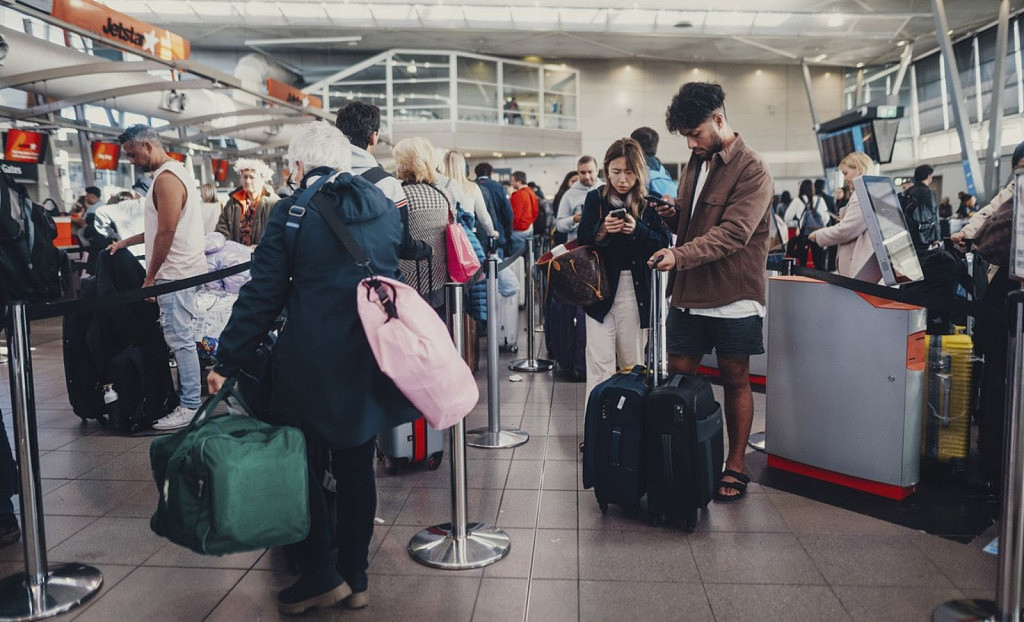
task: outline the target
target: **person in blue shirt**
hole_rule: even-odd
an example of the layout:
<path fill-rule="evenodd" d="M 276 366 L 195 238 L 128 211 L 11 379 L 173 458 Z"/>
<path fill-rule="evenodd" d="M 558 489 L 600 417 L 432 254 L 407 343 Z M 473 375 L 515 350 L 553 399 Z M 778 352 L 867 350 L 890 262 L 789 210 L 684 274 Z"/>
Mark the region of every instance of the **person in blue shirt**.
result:
<path fill-rule="evenodd" d="M 660 138 L 658 133 L 653 129 L 647 126 L 638 128 L 632 132 L 631 137 L 639 143 L 643 150 L 649 174 L 647 185 L 647 191 L 651 194 L 662 198 L 674 204 L 677 193 L 677 184 L 672 178 L 668 171 L 656 156 Z"/>

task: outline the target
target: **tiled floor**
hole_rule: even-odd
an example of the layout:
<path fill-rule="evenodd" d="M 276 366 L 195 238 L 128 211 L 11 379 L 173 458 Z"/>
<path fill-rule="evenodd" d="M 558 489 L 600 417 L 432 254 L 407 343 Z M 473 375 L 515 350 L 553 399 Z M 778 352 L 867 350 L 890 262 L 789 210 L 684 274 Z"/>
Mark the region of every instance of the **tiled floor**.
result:
<path fill-rule="evenodd" d="M 583 385 L 555 380 L 551 374 L 528 375 L 513 384 L 503 364 L 513 357 L 503 353 L 500 391 L 502 426 L 518 426 L 530 433 L 530 442 L 513 450 L 468 449 L 468 519 L 496 524 L 510 535 L 513 547 L 506 558 L 484 570 L 438 571 L 414 563 L 405 551 L 410 538 L 425 526 L 450 521 L 448 461 L 437 472 L 415 470 L 392 477 L 379 472 L 380 518 L 371 553 L 371 607 L 358 612 L 337 609 L 306 615 L 307 620 L 553 621 L 578 620 L 714 620 L 719 621 L 928 620 L 935 606 L 953 597 L 994 597 L 996 559 L 980 551 L 984 537 L 966 546 L 752 483 L 748 498 L 735 504 L 713 504 L 694 534 L 652 527 L 613 508 L 602 516 L 591 492 L 580 489 L 578 442 L 582 434 Z M 94 565 L 104 573 L 104 586 L 98 598 L 56 620 L 104 621 L 234 621 L 277 620 L 274 593 L 293 580 L 278 550 L 212 558 L 197 556 L 152 534 L 148 525 L 156 494 L 149 475 L 148 439 L 111 435 L 94 422 L 83 426 L 67 406 L 58 327 L 52 320 L 33 325 L 33 362 L 49 563 L 75 561 Z M 0 576 L 21 570 L 21 547 L 0 548 Z M 466 421 L 469 428 L 487 425 L 485 373 L 480 369 L 481 405 Z M 6 426 L 11 427 L 7 382 L 0 382 L 0 401 Z M 764 395 L 754 394 L 758 415 L 753 429 L 763 429 Z"/>

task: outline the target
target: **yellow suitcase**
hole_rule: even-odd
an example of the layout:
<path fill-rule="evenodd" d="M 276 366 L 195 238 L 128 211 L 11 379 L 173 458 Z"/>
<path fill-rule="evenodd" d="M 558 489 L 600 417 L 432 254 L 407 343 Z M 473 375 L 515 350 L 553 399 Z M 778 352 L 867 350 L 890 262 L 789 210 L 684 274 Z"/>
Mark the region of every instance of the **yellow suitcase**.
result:
<path fill-rule="evenodd" d="M 965 470 L 970 444 L 971 395 L 973 358 L 973 346 L 971 337 L 964 334 L 950 335 L 927 335 L 925 343 L 928 354 L 928 363 L 926 379 L 926 397 L 923 416 L 922 455 L 943 462 L 950 462 L 957 471 Z"/>

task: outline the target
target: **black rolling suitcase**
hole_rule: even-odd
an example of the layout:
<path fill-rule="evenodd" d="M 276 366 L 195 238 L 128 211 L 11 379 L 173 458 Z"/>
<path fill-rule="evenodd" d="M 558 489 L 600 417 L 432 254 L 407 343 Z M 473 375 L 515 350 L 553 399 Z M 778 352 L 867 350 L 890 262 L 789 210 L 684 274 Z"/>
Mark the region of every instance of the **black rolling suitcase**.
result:
<path fill-rule="evenodd" d="M 589 397 L 586 408 L 583 453 L 583 488 L 593 488 L 601 511 L 606 513 L 608 504 L 620 505 L 637 512 L 645 490 L 645 481 L 643 451 L 644 425 L 644 408 L 649 389 L 646 371 L 643 366 L 636 366 L 627 372 L 621 372 L 596 386 Z"/>
<path fill-rule="evenodd" d="M 84 422 L 90 419 L 96 419 L 106 423 L 105 408 L 102 393 L 102 383 L 100 366 L 96 363 L 95 343 L 90 343 L 90 329 L 93 324 L 94 311 L 84 311 L 64 316 L 62 329 L 63 343 L 63 359 L 67 393 L 73 412 Z M 96 295 L 96 277 L 88 277 L 81 280 L 81 298 L 90 298 Z M 93 342 L 96 336 L 92 333 Z"/>
<path fill-rule="evenodd" d="M 666 383 L 651 390 L 647 398 L 646 408 L 644 449 L 646 456 L 647 502 L 652 524 L 659 524 L 668 521 L 679 523 L 688 531 L 693 531 L 698 519 L 698 510 L 705 508 L 714 495 L 716 484 L 724 459 L 724 450 L 721 406 L 715 401 L 710 383 L 695 376 L 673 375 Z"/>

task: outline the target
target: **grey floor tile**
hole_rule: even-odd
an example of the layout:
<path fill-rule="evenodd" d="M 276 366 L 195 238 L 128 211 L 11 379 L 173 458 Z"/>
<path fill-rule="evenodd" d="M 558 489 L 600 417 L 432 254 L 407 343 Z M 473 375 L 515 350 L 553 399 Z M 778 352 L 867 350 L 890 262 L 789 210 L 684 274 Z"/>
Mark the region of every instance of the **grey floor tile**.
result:
<path fill-rule="evenodd" d="M 924 586 L 935 587 L 951 587 L 951 583 L 938 569 L 909 539 L 892 536 L 835 535 L 831 536 L 811 535 L 799 535 L 799 539 L 816 565 L 830 585 L 889 586 L 914 587 Z"/>
<path fill-rule="evenodd" d="M 530 581 L 526 618 L 527 622 L 545 622 L 579 620 L 579 590 L 577 581 L 557 580 L 538 580 Z"/>
<path fill-rule="evenodd" d="M 772 585 L 740 585 L 712 584 L 705 587 L 716 622 L 748 622 L 754 620 L 761 622 L 849 622 L 851 618 L 830 588 L 826 586 Z M 905 618 L 924 620 L 928 618 Z"/>
<path fill-rule="evenodd" d="M 544 436 L 538 437 L 531 437 L 528 442 L 513 449 L 513 460 L 541 460 L 545 457 L 548 441 L 548 437 Z"/>
<path fill-rule="evenodd" d="M 547 434 L 550 436 L 575 436 L 577 433 L 577 421 L 575 417 L 550 417 Z"/>
<path fill-rule="evenodd" d="M 151 439 L 147 437 L 139 437 L 127 436 L 121 433 L 113 431 L 102 431 L 83 436 L 61 448 L 67 451 L 97 451 L 123 453 L 139 446 L 146 446 L 147 452 Z"/>
<path fill-rule="evenodd" d="M 712 583 L 735 584 L 741 583 L 768 584 L 824 585 L 825 581 L 795 536 L 791 534 L 767 533 L 708 533 L 691 535 L 689 542 L 702 580 L 705 584 Z"/>
<path fill-rule="evenodd" d="M 485 577 L 481 584 L 472 619 L 476 622 L 522 622 L 525 616 L 529 583 L 528 579 L 504 578 L 491 578 Z"/>
<path fill-rule="evenodd" d="M 580 620 L 591 622 L 632 620 L 687 621 L 703 621 L 713 619 L 707 596 L 700 585 L 681 585 L 677 583 L 626 583 L 622 581 L 581 581 L 579 586 Z"/>
<path fill-rule="evenodd" d="M 75 535 L 97 520 L 97 517 L 87 516 L 44 515 L 44 535 L 47 548 L 50 554 L 63 542 Z M 21 543 L 0 548 L 0 560 L 22 563 L 23 559 L 23 547 Z M 63 559 L 62 561 L 81 561 L 79 560 Z"/>
<path fill-rule="evenodd" d="M 384 519 L 384 524 L 389 525 L 394 523 L 407 500 L 411 492 L 412 488 L 382 487 L 378 487 L 377 504 L 376 516 Z"/>
<path fill-rule="evenodd" d="M 460 572 L 438 571 L 442 574 L 430 576 L 390 575 L 371 576 L 369 586 L 370 606 L 359 612 L 344 611 L 341 620 L 435 620 L 449 622 L 463 622 L 471 620 L 482 580 L 479 576 L 470 576 Z M 404 598 L 400 595 L 426 595 L 430 597 Z"/>
<path fill-rule="evenodd" d="M 37 421 L 37 431 L 38 449 L 41 451 L 49 451 L 67 447 L 84 438 L 89 438 L 76 428 L 45 428 L 40 426 Z M 12 434 L 8 439 L 14 439 Z"/>
<path fill-rule="evenodd" d="M 579 441 L 575 435 L 571 436 L 549 436 L 545 458 L 549 460 L 564 460 L 573 461 L 578 460 L 580 455 L 579 446 Z"/>
<path fill-rule="evenodd" d="M 629 509 L 609 504 L 606 514 L 601 512 L 594 493 L 592 489 L 577 491 L 578 515 L 578 525 L 581 530 L 650 530 L 651 526 L 644 511 L 637 513 Z"/>
<path fill-rule="evenodd" d="M 295 616 L 286 616 L 278 612 L 276 596 L 279 591 L 293 583 L 297 578 L 287 573 L 264 570 L 251 570 L 230 590 L 204 622 L 239 622 L 295 620 Z M 340 619 L 344 614 L 340 606 L 311 611 L 302 616 L 300 620 L 314 622 L 332 622 Z"/>
<path fill-rule="evenodd" d="M 512 460 L 505 489 L 517 489 L 538 490 L 541 485 L 541 480 L 543 472 L 544 462 L 540 460 Z"/>
<path fill-rule="evenodd" d="M 997 583 L 998 561 L 997 556 L 986 553 L 978 548 L 936 536 L 923 533 L 913 533 L 910 538 L 920 551 L 933 562 L 944 575 L 952 581 L 955 586 L 965 591 L 973 591 L 977 589 L 994 588 Z"/>
<path fill-rule="evenodd" d="M 248 570 L 265 554 L 263 550 L 220 556 L 206 556 L 195 553 L 184 547 L 168 542 L 145 561 L 143 565 L 154 567 L 223 568 L 230 568 Z"/>
<path fill-rule="evenodd" d="M 244 574 L 242 570 L 179 568 L 137 568 L 79 616 L 75 618 L 76 622 L 109 622 L 113 620 L 159 620 L 163 622 L 193 622 L 205 618 Z"/>
<path fill-rule="evenodd" d="M 905 535 L 911 532 L 904 527 L 810 499 L 783 492 L 771 491 L 767 496 L 793 533 L 820 534 Z"/>
<path fill-rule="evenodd" d="M 701 580 L 686 535 L 678 531 L 649 529 L 645 531 L 579 531 L 580 580 L 612 581 L 627 578 L 631 581 L 664 581 L 678 583 L 697 583 Z"/>
<path fill-rule="evenodd" d="M 578 496 L 576 490 L 542 490 L 540 496 L 540 508 L 537 527 L 558 529 L 573 528 L 577 527 L 577 512 Z"/>
<path fill-rule="evenodd" d="M 931 620 L 933 610 L 945 601 L 959 599 L 965 597 L 953 587 L 877 587 L 833 586 L 834 591 L 855 622 L 904 622 L 910 620 Z"/>
<path fill-rule="evenodd" d="M 474 488 L 501 489 L 505 487 L 511 461 L 510 455 L 507 459 L 475 460 L 467 459 L 466 467 L 467 487 Z"/>
<path fill-rule="evenodd" d="M 144 518 L 152 516 L 157 507 L 159 499 L 155 484 L 151 484 L 140 490 L 135 494 L 125 499 L 116 505 L 108 512 L 107 516 Z"/>
<path fill-rule="evenodd" d="M 548 427 L 550 418 L 546 416 L 539 417 L 535 416 L 523 416 L 522 422 L 519 426 L 520 429 L 528 433 L 531 437 L 542 437 L 548 435 Z M 504 419 L 502 424 L 505 424 Z"/>
<path fill-rule="evenodd" d="M 581 485 L 579 477 L 578 463 L 576 461 L 560 460 L 546 460 L 544 463 L 543 476 L 543 490 L 577 491 Z"/>
<path fill-rule="evenodd" d="M 151 531 L 148 519 L 103 517 L 96 520 L 52 549 L 49 556 L 55 560 L 87 563 L 142 564 L 168 542 Z"/>
<path fill-rule="evenodd" d="M 497 520 L 497 526 L 504 528 L 535 528 L 537 525 L 540 494 L 537 490 L 505 490 L 502 499 Z"/>
<path fill-rule="evenodd" d="M 153 489 L 153 483 L 138 481 L 74 480 L 43 496 L 44 509 L 47 514 L 102 516 L 108 512 L 143 490 Z"/>
<path fill-rule="evenodd" d="M 42 455 L 39 460 L 40 472 L 41 477 L 71 479 L 78 477 L 85 473 L 109 462 L 118 457 L 122 452 L 117 453 L 93 451 L 73 451 L 55 450 Z"/>
<path fill-rule="evenodd" d="M 153 482 L 153 476 L 150 463 L 149 455 L 139 452 L 126 451 L 113 459 L 101 465 L 78 476 L 81 479 L 112 480 L 132 480 Z"/>
<path fill-rule="evenodd" d="M 776 532 L 789 533 L 790 529 L 767 495 L 750 493 L 741 500 L 730 502 L 710 502 L 706 511 L 701 513 L 696 529 L 697 532 Z"/>
<path fill-rule="evenodd" d="M 499 561 L 484 568 L 484 576 L 491 578 L 529 578 L 534 564 L 534 541 L 536 530 L 532 529 L 508 528 L 499 528 L 508 535 L 511 544 L 509 553 Z"/>
<path fill-rule="evenodd" d="M 428 526 L 452 521 L 451 492 L 425 488 L 416 488 L 411 491 L 395 521 L 396 525 L 409 525 Z M 474 488 L 467 490 L 467 516 L 469 521 L 494 524 L 502 494 L 500 490 Z"/>
<path fill-rule="evenodd" d="M 578 550 L 578 532 L 574 529 L 538 529 L 535 534 L 533 561 L 533 565 L 531 577 L 535 579 L 577 579 L 579 575 Z"/>

